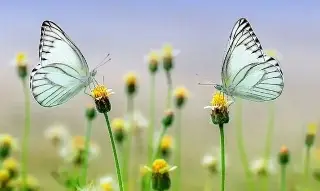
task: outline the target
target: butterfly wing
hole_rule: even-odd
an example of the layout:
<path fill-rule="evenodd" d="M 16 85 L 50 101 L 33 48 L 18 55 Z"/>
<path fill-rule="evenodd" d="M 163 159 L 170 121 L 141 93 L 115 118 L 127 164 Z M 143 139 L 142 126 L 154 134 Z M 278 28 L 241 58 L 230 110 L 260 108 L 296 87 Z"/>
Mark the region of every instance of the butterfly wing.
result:
<path fill-rule="evenodd" d="M 284 83 L 283 73 L 281 69 L 277 60 L 269 56 L 265 55 L 265 61 L 257 63 L 252 63 L 246 66 L 240 70 L 233 80 L 233 95 L 248 100 L 261 102 L 264 101 L 270 101 L 275 99 L 279 97 L 283 91 Z"/>
<path fill-rule="evenodd" d="M 41 105 L 45 107 L 51 107 L 59 105 L 66 102 L 78 93 L 82 89 L 86 86 L 90 74 L 86 60 L 80 51 L 63 30 L 57 25 L 51 21 L 44 21 L 41 28 L 41 35 L 39 49 L 39 56 L 40 62 L 32 71 L 30 77 L 30 87 L 35 100 Z"/>
<path fill-rule="evenodd" d="M 267 101 L 275 99 L 281 94 L 283 87 L 283 76 L 277 60 L 264 54 L 262 48 L 261 44 L 248 21 L 242 17 L 236 23 L 229 38 L 228 47 L 222 69 L 222 81 L 224 88 L 228 90 L 234 96 L 255 101 Z"/>

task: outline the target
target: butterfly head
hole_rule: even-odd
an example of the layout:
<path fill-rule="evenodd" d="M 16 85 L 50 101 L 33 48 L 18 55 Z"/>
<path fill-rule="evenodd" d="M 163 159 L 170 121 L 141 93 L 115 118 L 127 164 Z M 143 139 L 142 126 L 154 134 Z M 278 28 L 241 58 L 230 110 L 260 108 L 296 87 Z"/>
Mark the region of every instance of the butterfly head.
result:
<path fill-rule="evenodd" d="M 93 77 L 95 77 L 97 73 L 97 71 L 98 70 L 94 69 L 90 72 L 90 76 Z"/>
<path fill-rule="evenodd" d="M 218 84 L 214 84 L 214 86 L 218 91 L 222 91 L 223 93 L 224 89 L 223 86 Z"/>

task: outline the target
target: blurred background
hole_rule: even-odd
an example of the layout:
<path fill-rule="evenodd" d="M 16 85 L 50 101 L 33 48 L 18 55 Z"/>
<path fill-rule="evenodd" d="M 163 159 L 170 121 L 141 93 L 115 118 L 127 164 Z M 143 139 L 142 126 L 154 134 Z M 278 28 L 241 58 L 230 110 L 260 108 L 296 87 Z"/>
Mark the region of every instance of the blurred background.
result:
<path fill-rule="evenodd" d="M 157 1 L 64 1 L 60 0 L 50 1 L 2 1 L 0 7 L 0 89 L 0 133 L 10 133 L 18 137 L 22 136 L 24 110 L 22 89 L 13 63 L 16 53 L 22 51 L 27 53 L 30 69 L 38 62 L 38 50 L 40 35 L 40 26 L 44 20 L 51 20 L 58 24 L 71 38 L 81 50 L 91 68 L 95 67 L 110 52 L 112 61 L 99 68 L 97 80 L 102 83 L 103 75 L 105 85 L 117 92 L 112 98 L 112 117 L 123 116 L 126 102 L 123 77 L 129 71 L 137 72 L 139 79 L 139 93 L 136 99 L 136 107 L 148 117 L 148 105 L 144 102 L 148 98 L 149 78 L 148 67 L 143 58 L 152 49 L 160 49 L 164 43 L 170 43 L 181 52 L 176 59 L 175 68 L 173 72 L 173 86 L 185 85 L 190 92 L 190 98 L 184 111 L 182 141 L 184 190 L 197 190 L 202 188 L 204 172 L 200 164 L 203 154 L 215 146 L 219 146 L 219 131 L 209 124 L 209 112 L 203 109 L 210 101 L 214 88 L 209 86 L 197 86 L 198 81 L 209 81 L 219 82 L 222 62 L 228 38 L 234 23 L 241 17 L 248 18 L 264 49 L 276 49 L 280 56 L 281 66 L 284 73 L 285 87 L 282 96 L 275 101 L 276 109 L 275 135 L 273 146 L 274 155 L 278 152 L 281 145 L 286 144 L 297 157 L 292 161 L 300 164 L 306 123 L 319 121 L 319 50 L 320 16 L 318 9 L 320 2 L 290 2 L 273 0 L 264 2 L 250 1 Z M 56 122 L 64 124 L 69 128 L 73 135 L 84 134 L 85 123 L 84 112 L 87 105 L 92 104 L 91 98 L 81 93 L 73 99 L 60 107 L 50 109 L 40 107 L 32 98 L 32 125 L 29 160 L 29 172 L 38 177 L 44 190 L 53 191 L 61 187 L 51 178 L 49 172 L 57 168 L 62 161 L 49 142 L 45 140 L 43 133 L 46 128 Z M 265 132 L 267 124 L 267 114 L 268 104 L 244 102 L 244 131 L 245 141 L 250 159 L 261 156 L 263 152 Z M 99 143 L 102 149 L 102 155 L 92 163 L 89 170 L 91 175 L 101 175 L 115 172 L 108 138 L 103 119 L 100 115 L 94 122 L 93 139 Z M 227 171 L 227 178 L 233 181 L 227 183 L 228 190 L 240 190 L 242 170 L 240 165 L 235 137 L 235 129 L 233 123 L 233 108 L 231 108 L 231 121 L 226 128 L 226 144 L 231 167 Z M 164 113 L 166 82 L 165 75 L 162 70 L 157 76 L 157 114 L 159 122 Z M 140 158 L 141 163 L 147 162 Z"/>

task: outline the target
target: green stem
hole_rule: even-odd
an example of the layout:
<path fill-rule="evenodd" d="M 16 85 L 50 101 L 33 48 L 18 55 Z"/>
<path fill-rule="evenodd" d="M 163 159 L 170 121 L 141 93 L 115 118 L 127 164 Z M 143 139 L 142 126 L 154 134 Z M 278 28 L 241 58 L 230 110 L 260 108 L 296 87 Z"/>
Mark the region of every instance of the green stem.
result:
<path fill-rule="evenodd" d="M 281 165 L 281 191 L 286 191 L 286 165 Z"/>
<path fill-rule="evenodd" d="M 148 164 L 150 165 L 152 162 L 153 143 L 154 134 L 155 118 L 155 75 L 153 74 L 150 75 L 151 79 L 150 92 L 149 115 L 149 120 L 148 137 Z"/>
<path fill-rule="evenodd" d="M 167 80 L 168 89 L 167 91 L 166 106 L 167 109 L 170 109 L 171 107 L 172 99 L 171 101 L 172 93 L 172 88 L 173 90 L 172 83 L 172 79 L 171 74 L 170 72 L 166 72 Z"/>
<path fill-rule="evenodd" d="M 168 128 L 164 126 L 161 128 L 161 130 L 160 134 L 156 143 L 158 143 L 154 146 L 156 146 L 155 151 L 153 154 L 152 161 L 156 160 L 159 156 L 160 154 L 160 144 L 163 137 L 166 133 Z"/>
<path fill-rule="evenodd" d="M 131 160 L 132 160 L 130 156 L 131 152 L 132 135 L 133 127 L 133 112 L 134 108 L 133 103 L 133 97 L 129 95 L 128 97 L 127 106 L 127 111 L 129 127 L 129 132 L 127 138 L 127 139 L 124 143 L 124 150 L 123 163 L 123 167 L 122 171 L 123 173 L 124 189 L 127 190 L 129 189 L 129 180 L 130 164 Z"/>
<path fill-rule="evenodd" d="M 92 129 L 92 120 L 89 120 L 88 118 L 87 123 L 86 131 L 85 142 L 85 150 L 84 163 L 82 171 L 82 183 L 85 184 L 86 184 L 87 180 L 88 162 L 88 159 L 90 151 L 89 150 L 90 141 L 91 137 Z"/>
<path fill-rule="evenodd" d="M 220 136 L 220 144 L 221 160 L 221 186 L 220 190 L 223 191 L 225 190 L 225 146 L 224 133 L 224 129 L 223 124 L 219 124 Z"/>
<path fill-rule="evenodd" d="M 249 180 L 251 176 L 250 170 L 248 162 L 247 153 L 246 155 L 245 147 L 244 143 L 243 138 L 242 113 L 242 105 L 241 100 L 238 100 L 236 111 L 236 128 L 237 132 L 236 133 L 237 137 L 237 141 L 238 149 L 240 153 L 240 157 L 242 165 L 244 168 L 247 180 L 249 181 Z"/>
<path fill-rule="evenodd" d="M 173 187 L 174 185 L 174 191 L 180 191 L 181 179 L 181 126 L 182 114 L 182 110 L 180 109 L 178 109 L 176 113 L 176 133 L 175 131 L 176 140 L 175 157 L 174 164 L 180 168 L 177 168 L 175 173 L 174 176 Z"/>
<path fill-rule="evenodd" d="M 268 117 L 269 118 L 268 121 L 266 137 L 265 149 L 264 158 L 266 162 L 269 160 L 272 146 L 273 134 L 274 130 L 275 112 L 274 104 L 272 102 L 269 106 Z M 264 181 L 265 185 L 265 189 L 268 190 L 269 182 L 269 176 L 267 176 Z"/>
<path fill-rule="evenodd" d="M 117 175 L 119 187 L 120 191 L 124 191 L 122 178 L 120 165 L 119 162 L 116 146 L 114 139 L 113 133 L 111 127 L 109 119 L 107 112 L 105 113 L 104 114 L 107 125 L 107 129 L 108 131 L 113 153 L 114 159 Z"/>
<path fill-rule="evenodd" d="M 309 175 L 310 163 L 310 159 L 311 149 L 310 147 L 306 147 L 306 151 L 304 161 L 304 173 L 306 184 L 308 184 Z"/>
<path fill-rule="evenodd" d="M 24 80 L 22 81 L 25 100 L 25 120 L 23 136 L 22 145 L 22 154 L 21 173 L 23 184 L 23 188 L 26 184 L 27 178 L 27 172 L 28 154 L 29 143 L 30 129 L 30 122 L 31 124 L 30 115 L 30 101 L 28 84 L 26 80 Z"/>

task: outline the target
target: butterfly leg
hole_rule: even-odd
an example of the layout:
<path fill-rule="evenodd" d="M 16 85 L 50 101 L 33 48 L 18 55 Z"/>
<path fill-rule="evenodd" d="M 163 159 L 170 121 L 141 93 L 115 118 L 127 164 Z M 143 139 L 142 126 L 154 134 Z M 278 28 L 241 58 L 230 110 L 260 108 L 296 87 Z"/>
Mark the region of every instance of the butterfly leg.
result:
<path fill-rule="evenodd" d="M 87 86 L 88 87 L 87 85 L 84 89 L 84 93 L 90 96 L 91 98 L 91 96 L 90 92 L 86 91 L 88 90 Z"/>
<path fill-rule="evenodd" d="M 234 103 L 235 103 L 235 98 L 232 96 L 230 96 L 231 100 L 229 103 L 229 107 L 230 106 Z"/>

